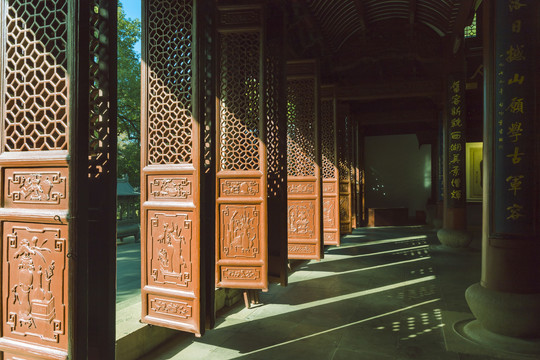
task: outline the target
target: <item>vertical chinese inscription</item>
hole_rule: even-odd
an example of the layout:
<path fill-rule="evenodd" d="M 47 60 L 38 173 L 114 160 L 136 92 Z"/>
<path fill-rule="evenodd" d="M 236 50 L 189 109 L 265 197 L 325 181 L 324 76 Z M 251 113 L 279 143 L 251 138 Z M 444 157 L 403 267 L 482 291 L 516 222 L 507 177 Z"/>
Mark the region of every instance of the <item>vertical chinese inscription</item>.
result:
<path fill-rule="evenodd" d="M 466 198 L 465 189 L 465 121 L 466 117 L 465 106 L 465 78 L 463 74 L 451 74 L 448 79 L 448 87 L 447 92 L 448 96 L 447 133 L 448 135 L 447 140 L 448 148 L 447 167 L 448 171 L 446 184 L 449 207 L 464 207 Z"/>
<path fill-rule="evenodd" d="M 534 147 L 532 131 L 535 111 L 534 84 L 534 49 L 535 29 L 534 4 L 529 0 L 496 2 L 495 51 L 495 86 L 496 90 L 495 101 L 495 123 L 493 128 L 494 150 L 494 199 L 495 211 L 493 221 L 495 233 L 529 234 L 533 232 L 534 221 L 532 192 L 534 181 L 533 155 Z"/>

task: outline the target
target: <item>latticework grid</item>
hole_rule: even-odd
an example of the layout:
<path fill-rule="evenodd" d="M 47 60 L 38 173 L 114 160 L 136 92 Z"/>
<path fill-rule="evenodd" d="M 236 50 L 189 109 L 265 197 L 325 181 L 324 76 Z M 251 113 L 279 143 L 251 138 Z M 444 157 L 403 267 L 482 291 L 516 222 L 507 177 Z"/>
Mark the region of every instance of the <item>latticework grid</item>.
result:
<path fill-rule="evenodd" d="M 260 82 L 259 56 L 260 48 L 260 34 L 255 32 L 220 33 L 220 69 L 218 93 L 220 106 L 219 110 L 220 126 L 219 124 L 220 164 L 221 170 L 259 170 L 259 148 L 260 96 L 259 86 Z"/>
<path fill-rule="evenodd" d="M 148 2 L 148 61 L 148 160 L 150 164 L 176 164 L 192 162 L 192 122 L 193 80 L 192 76 L 193 56 L 193 41 L 192 20 L 193 1 L 185 0 L 153 0 Z"/>
<path fill-rule="evenodd" d="M 334 100 L 321 100 L 321 131 L 322 153 L 322 173 L 324 179 L 336 179 L 336 171 L 335 136 L 334 107 Z"/>
<path fill-rule="evenodd" d="M 297 80 L 289 80 L 287 86 L 287 154 L 288 158 L 287 165 L 287 174 L 290 176 L 315 176 L 315 120 L 316 122 L 314 91 L 315 79 L 299 79 Z"/>
<path fill-rule="evenodd" d="M 6 50 L 4 76 L 5 74 L 5 90 L 4 151 L 67 150 L 67 133 L 68 129 L 67 108 L 68 89 L 67 84 L 67 32 L 68 2 L 59 0 L 41 1 L 29 0 L 7 1 L 7 14 L 6 25 L 7 35 L 5 40 Z"/>

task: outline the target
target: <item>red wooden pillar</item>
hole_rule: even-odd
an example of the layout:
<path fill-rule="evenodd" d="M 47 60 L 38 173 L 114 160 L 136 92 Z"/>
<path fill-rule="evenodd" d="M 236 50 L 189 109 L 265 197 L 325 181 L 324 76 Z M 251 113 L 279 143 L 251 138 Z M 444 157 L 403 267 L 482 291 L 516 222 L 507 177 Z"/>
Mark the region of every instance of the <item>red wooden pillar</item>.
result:
<path fill-rule="evenodd" d="M 288 158 L 287 162 L 288 220 L 288 255 L 290 259 L 319 259 L 323 258 L 322 202 L 321 169 L 319 131 L 319 86 L 318 63 L 314 60 L 300 60 L 287 62 L 287 117 L 288 121 L 287 148 Z"/>
<path fill-rule="evenodd" d="M 327 85 L 321 87 L 321 134 L 322 156 L 323 197 L 323 214 L 324 236 L 324 245 L 340 245 L 339 222 L 339 178 L 337 166 L 337 131 L 336 127 L 337 111 L 337 103 L 335 95 L 335 86 Z"/>
<path fill-rule="evenodd" d="M 340 223 L 340 231 L 341 235 L 352 233 L 351 212 L 352 207 L 351 160 L 350 153 L 351 155 L 351 119 L 348 105 L 340 104 L 338 107 L 338 137 L 340 140 L 338 143 L 338 158 L 339 180 L 339 201 Z"/>

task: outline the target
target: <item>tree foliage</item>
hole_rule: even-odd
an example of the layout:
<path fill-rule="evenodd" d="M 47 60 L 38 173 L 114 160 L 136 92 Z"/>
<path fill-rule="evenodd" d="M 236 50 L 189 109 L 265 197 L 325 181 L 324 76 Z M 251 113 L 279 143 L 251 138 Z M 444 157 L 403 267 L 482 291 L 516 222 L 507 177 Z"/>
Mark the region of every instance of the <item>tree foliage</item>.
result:
<path fill-rule="evenodd" d="M 140 40 L 141 34 L 141 24 L 139 19 L 135 19 L 127 18 L 120 2 L 119 1 L 118 12 L 118 55 L 117 59 L 118 91 L 118 171 L 119 177 L 127 173 L 130 183 L 134 186 L 139 186 L 140 178 L 140 172 L 139 168 L 140 160 L 140 85 L 141 68 L 140 56 L 135 49 L 135 44 Z"/>

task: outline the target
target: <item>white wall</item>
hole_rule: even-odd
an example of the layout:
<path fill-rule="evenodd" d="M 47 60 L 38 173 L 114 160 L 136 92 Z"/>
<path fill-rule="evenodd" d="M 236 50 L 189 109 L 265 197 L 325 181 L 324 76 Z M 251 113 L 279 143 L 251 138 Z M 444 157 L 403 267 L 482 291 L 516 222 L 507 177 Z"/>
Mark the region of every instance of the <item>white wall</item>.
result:
<path fill-rule="evenodd" d="M 366 207 L 408 207 L 410 216 L 414 217 L 417 210 L 425 211 L 427 201 L 431 194 L 431 145 L 424 145 L 419 148 L 416 135 L 405 135 L 373 136 L 365 137 L 366 201 Z"/>

